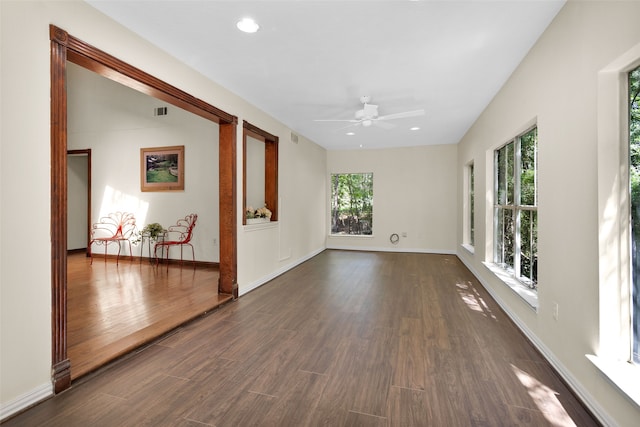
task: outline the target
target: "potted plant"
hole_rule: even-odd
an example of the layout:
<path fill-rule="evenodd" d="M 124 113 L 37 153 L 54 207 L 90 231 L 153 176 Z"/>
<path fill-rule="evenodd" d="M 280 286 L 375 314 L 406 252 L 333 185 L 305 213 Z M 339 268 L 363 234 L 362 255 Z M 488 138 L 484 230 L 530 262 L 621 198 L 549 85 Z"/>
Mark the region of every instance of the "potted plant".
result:
<path fill-rule="evenodd" d="M 254 208 L 250 206 L 246 208 L 245 212 L 246 224 L 251 224 L 269 222 L 272 215 L 272 212 L 268 209 L 266 205 L 263 207 L 258 209 L 254 209 Z"/>
<path fill-rule="evenodd" d="M 136 233 L 136 239 L 131 242 L 136 244 L 142 241 L 142 237 L 149 238 L 151 242 L 155 242 L 161 234 L 163 236 L 166 230 L 158 223 L 151 223 L 146 225 L 142 230 Z"/>

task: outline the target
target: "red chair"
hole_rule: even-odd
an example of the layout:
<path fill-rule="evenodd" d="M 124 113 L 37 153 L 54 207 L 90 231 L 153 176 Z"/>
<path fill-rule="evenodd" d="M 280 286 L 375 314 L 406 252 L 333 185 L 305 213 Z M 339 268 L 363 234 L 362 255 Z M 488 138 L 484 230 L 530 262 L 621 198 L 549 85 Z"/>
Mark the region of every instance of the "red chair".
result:
<path fill-rule="evenodd" d="M 192 258 L 195 266 L 195 254 L 193 246 L 190 242 L 192 238 L 194 229 L 198 216 L 197 214 L 191 214 L 182 219 L 178 220 L 176 225 L 168 227 L 166 236 L 164 240 L 157 241 L 154 248 L 154 252 L 156 259 L 156 265 L 160 261 L 157 253 L 159 248 L 163 248 L 167 266 L 168 269 L 169 253 L 170 247 L 179 245 L 181 250 L 181 255 L 180 262 L 183 263 L 183 246 L 190 246 L 192 251 Z"/>
<path fill-rule="evenodd" d="M 125 241 L 129 244 L 130 254 L 132 257 L 131 243 L 130 239 L 136 231 L 136 220 L 132 213 L 119 212 L 111 213 L 107 216 L 100 219 L 98 223 L 93 224 L 91 231 L 91 238 L 88 249 L 92 265 L 93 259 L 91 247 L 92 248 L 93 243 L 105 246 L 105 263 L 107 258 L 107 248 L 110 243 L 118 243 L 118 252 L 116 260 L 118 265 L 121 248 L 121 242 Z"/>

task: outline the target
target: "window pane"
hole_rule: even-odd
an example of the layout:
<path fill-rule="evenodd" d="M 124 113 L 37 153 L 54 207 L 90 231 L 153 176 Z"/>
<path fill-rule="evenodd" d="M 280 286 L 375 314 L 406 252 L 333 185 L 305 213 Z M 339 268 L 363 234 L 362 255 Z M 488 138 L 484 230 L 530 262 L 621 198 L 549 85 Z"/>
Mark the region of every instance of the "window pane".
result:
<path fill-rule="evenodd" d="M 494 222 L 495 230 L 494 263 L 506 270 L 511 275 L 530 288 L 537 289 L 537 271 L 538 267 L 537 246 L 537 126 L 525 133 L 517 136 L 512 141 L 495 151 L 495 159 L 494 172 L 496 181 L 495 188 Z"/>
<path fill-rule="evenodd" d="M 514 234 L 514 224 L 513 211 L 512 209 L 496 208 L 497 221 L 496 246 L 495 262 L 505 268 L 513 269 L 515 235 Z"/>
<path fill-rule="evenodd" d="M 474 246 L 474 166 L 472 163 L 469 168 L 470 179 L 469 186 L 469 195 L 470 199 L 469 201 L 470 205 L 469 232 L 470 245 Z"/>
<path fill-rule="evenodd" d="M 373 206 L 373 173 L 357 173 L 355 174 L 331 174 L 331 181 L 332 192 L 331 205 L 331 234 L 354 235 L 372 235 L 373 220 L 372 216 Z"/>
<path fill-rule="evenodd" d="M 506 145 L 507 152 L 506 153 L 506 165 L 507 197 L 507 205 L 513 205 L 514 203 L 514 159 L 514 143 L 512 142 Z"/>
<path fill-rule="evenodd" d="M 537 211 L 523 210 L 520 213 L 520 237 L 521 241 L 520 264 L 520 280 L 534 290 L 537 286 Z"/>
<path fill-rule="evenodd" d="M 520 186 L 521 201 L 519 205 L 532 206 L 537 206 L 537 188 L 536 182 L 537 160 L 537 128 L 535 128 L 520 137 L 521 148 L 521 163 Z"/>
<path fill-rule="evenodd" d="M 511 142 L 500 149 L 496 151 L 497 177 L 497 204 L 502 205 L 509 205 L 513 204 L 514 184 L 514 157 L 514 144 Z"/>
<path fill-rule="evenodd" d="M 633 361 L 640 364 L 640 93 L 640 67 L 629 73 L 629 105 L 630 177 L 631 207 L 632 261 L 632 296 L 633 300 L 632 321 L 633 338 L 632 345 Z"/>

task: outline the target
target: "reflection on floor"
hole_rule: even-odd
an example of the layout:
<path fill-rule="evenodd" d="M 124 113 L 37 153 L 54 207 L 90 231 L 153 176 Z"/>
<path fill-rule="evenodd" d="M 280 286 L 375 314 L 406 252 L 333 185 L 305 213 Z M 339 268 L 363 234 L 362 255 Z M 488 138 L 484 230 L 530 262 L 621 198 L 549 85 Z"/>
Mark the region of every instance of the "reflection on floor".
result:
<path fill-rule="evenodd" d="M 157 267 L 146 260 L 122 260 L 116 265 L 116 260 L 96 258 L 92 265 L 83 252 L 68 256 L 68 275 L 67 298 L 68 309 L 67 338 L 72 379 L 76 379 L 114 359 L 160 336 L 183 323 L 213 309 L 231 298 L 226 295 L 218 295 L 218 269 L 175 265 Z"/>

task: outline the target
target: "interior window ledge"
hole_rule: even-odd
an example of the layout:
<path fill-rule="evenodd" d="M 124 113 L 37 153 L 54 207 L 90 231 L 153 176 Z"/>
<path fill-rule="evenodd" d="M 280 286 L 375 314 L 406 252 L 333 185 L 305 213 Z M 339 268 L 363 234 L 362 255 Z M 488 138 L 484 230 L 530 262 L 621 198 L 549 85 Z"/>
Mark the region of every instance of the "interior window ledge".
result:
<path fill-rule="evenodd" d="M 253 224 L 249 224 L 243 225 L 244 231 L 247 232 L 261 230 L 261 229 L 274 228 L 278 226 L 278 221 L 273 221 L 269 222 Z"/>
<path fill-rule="evenodd" d="M 467 244 L 462 244 L 461 246 L 470 253 L 473 254 L 474 254 L 475 251 L 474 246 Z"/>
<path fill-rule="evenodd" d="M 345 235 L 339 234 L 331 234 L 327 236 L 330 238 L 363 238 L 370 239 L 376 237 L 373 235 L 353 235 L 343 234 Z"/>
<path fill-rule="evenodd" d="M 502 282 L 509 287 L 525 301 L 532 308 L 537 312 L 538 306 L 538 296 L 536 292 L 522 284 L 501 267 L 493 263 L 487 262 L 482 263 Z"/>
<path fill-rule="evenodd" d="M 640 384 L 640 367 L 629 362 L 587 354 L 586 356 L 606 377 L 636 405 L 640 407 L 640 387 L 637 386 Z"/>

